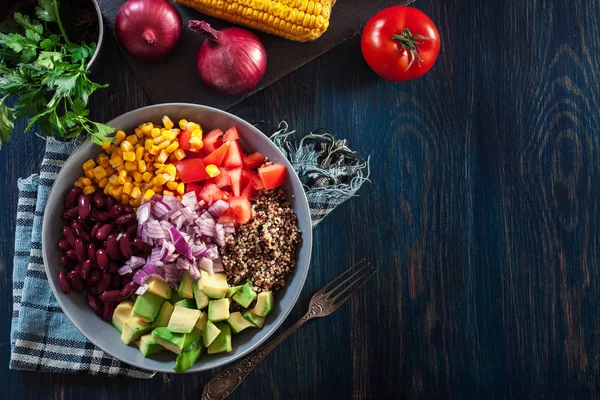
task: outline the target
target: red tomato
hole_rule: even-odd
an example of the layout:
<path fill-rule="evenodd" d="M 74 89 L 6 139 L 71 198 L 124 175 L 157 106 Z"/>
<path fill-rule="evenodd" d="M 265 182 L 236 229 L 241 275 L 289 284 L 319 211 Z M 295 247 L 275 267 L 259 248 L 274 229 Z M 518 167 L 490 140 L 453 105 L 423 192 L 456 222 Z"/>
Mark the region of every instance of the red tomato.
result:
<path fill-rule="evenodd" d="M 220 173 L 220 174 L 213 178 L 211 178 L 210 182 L 215 183 L 219 188 L 223 188 L 231 185 L 231 180 L 227 171 L 225 168 L 221 167 L 220 169 L 219 167 Z"/>
<path fill-rule="evenodd" d="M 252 171 L 248 169 L 244 169 L 242 172 L 242 183 L 244 184 L 248 183 L 252 183 L 253 185 L 256 190 L 264 189 L 264 185 L 263 182 L 257 173 Z"/>
<path fill-rule="evenodd" d="M 179 147 L 183 149 L 184 150 L 189 150 L 190 144 L 189 146 L 189 141 L 191 138 L 191 132 L 187 130 L 182 130 L 178 138 L 179 143 Z"/>
<path fill-rule="evenodd" d="M 238 167 L 227 170 L 231 181 L 232 191 L 235 197 L 236 196 L 240 196 L 241 183 L 242 169 L 241 167 Z"/>
<path fill-rule="evenodd" d="M 227 153 L 223 162 L 224 165 L 229 168 L 234 167 L 240 167 L 242 164 L 242 151 L 239 144 L 238 140 L 233 140 L 225 143 L 229 143 L 229 147 Z"/>
<path fill-rule="evenodd" d="M 265 167 L 260 167 L 258 170 L 258 174 L 263 182 L 265 189 L 270 189 L 278 187 L 284 184 L 286 180 L 287 174 L 287 168 L 283 165 L 277 164 L 273 164 Z"/>
<path fill-rule="evenodd" d="M 186 185 L 186 192 L 194 191 L 196 194 L 197 198 L 200 198 L 200 194 L 203 188 L 193 183 L 190 183 Z"/>
<path fill-rule="evenodd" d="M 184 152 L 186 153 L 186 155 L 185 159 L 201 159 L 202 157 L 201 153 L 197 152 L 193 152 L 188 150 L 188 151 Z"/>
<path fill-rule="evenodd" d="M 368 65 L 382 78 L 392 81 L 404 81 L 416 78 L 428 72 L 435 62 L 440 49 L 440 39 L 438 31 L 432 20 L 424 13 L 412 7 L 394 6 L 385 9 L 374 15 L 367 23 L 363 31 L 361 42 L 362 53 Z"/>
<path fill-rule="evenodd" d="M 222 199 L 226 200 L 227 194 L 219 189 L 216 184 L 212 183 L 207 183 L 201 191 L 198 197 L 205 201 L 206 204 L 211 204 L 216 201 Z"/>
<path fill-rule="evenodd" d="M 243 197 L 248 199 L 249 200 L 253 198 L 254 196 L 255 191 L 254 184 L 251 182 L 249 182 L 240 193 L 240 197 Z"/>
<path fill-rule="evenodd" d="M 233 223 L 236 219 L 234 210 L 232 208 L 228 208 L 218 219 L 217 222 L 221 224 L 229 223 Z"/>
<path fill-rule="evenodd" d="M 223 137 L 223 141 L 236 140 L 240 139 L 240 137 L 236 127 L 234 126 L 233 126 L 228 130 L 226 131 Z"/>
<path fill-rule="evenodd" d="M 176 164 L 176 168 L 179 175 L 183 183 L 187 183 L 199 181 L 207 179 L 211 177 L 206 173 L 204 163 L 199 159 L 183 159 Z"/>
<path fill-rule="evenodd" d="M 233 210 L 234 215 L 237 223 L 242 224 L 247 222 L 251 219 L 252 215 L 252 211 L 251 206 L 249 200 L 243 197 L 231 197 L 229 200 L 230 209 Z"/>
<path fill-rule="evenodd" d="M 223 135 L 223 131 L 219 129 L 216 129 L 209 132 L 203 136 L 204 149 L 208 155 L 209 154 L 215 151 L 221 144 L 221 136 Z"/>
<path fill-rule="evenodd" d="M 264 155 L 258 152 L 256 152 L 245 157 L 244 155 L 242 158 L 244 168 L 253 169 L 258 167 L 264 163 L 265 157 Z"/>
<path fill-rule="evenodd" d="M 213 164 L 217 166 L 221 165 L 225 157 L 227 152 L 230 145 L 228 141 L 223 144 L 219 148 L 212 152 L 202 160 L 205 165 Z"/>

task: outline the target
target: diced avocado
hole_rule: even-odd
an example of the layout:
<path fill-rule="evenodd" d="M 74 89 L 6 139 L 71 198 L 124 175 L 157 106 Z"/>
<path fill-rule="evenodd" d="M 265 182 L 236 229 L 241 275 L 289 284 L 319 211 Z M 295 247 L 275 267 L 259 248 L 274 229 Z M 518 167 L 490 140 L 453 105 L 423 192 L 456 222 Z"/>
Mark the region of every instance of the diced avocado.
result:
<path fill-rule="evenodd" d="M 173 333 L 166 327 L 155 328 L 152 332 L 152 336 L 155 341 L 165 348 L 175 353 L 176 354 L 180 354 L 181 350 L 182 350 L 186 335 L 182 333 Z"/>
<path fill-rule="evenodd" d="M 226 320 L 229 316 L 230 299 L 226 298 L 215 300 L 209 301 L 208 310 L 208 319 L 213 322 L 222 321 Z"/>
<path fill-rule="evenodd" d="M 262 328 L 264 324 L 265 320 L 266 317 L 262 317 L 252 313 L 251 311 L 247 311 L 242 314 L 242 315 L 245 319 L 251 322 L 254 326 L 258 328 Z"/>
<path fill-rule="evenodd" d="M 207 312 L 201 312 L 200 316 L 197 321 L 195 327 L 195 329 L 199 329 L 200 331 L 204 331 L 206 327 L 206 324 L 208 320 L 207 316 Z"/>
<path fill-rule="evenodd" d="M 133 308 L 133 313 L 142 319 L 148 322 L 152 322 L 156 317 L 161 307 L 163 300 L 162 298 L 150 292 L 147 292 L 137 298 L 135 304 Z"/>
<path fill-rule="evenodd" d="M 273 292 L 269 291 L 259 293 L 257 297 L 257 301 L 255 307 L 250 311 L 254 314 L 262 317 L 266 317 L 272 310 L 274 301 L 273 300 Z"/>
<path fill-rule="evenodd" d="M 198 309 L 203 309 L 207 307 L 208 306 L 209 298 L 200 289 L 200 280 L 193 283 L 193 288 L 194 296 L 196 301 L 196 305 Z"/>
<path fill-rule="evenodd" d="M 203 273 L 198 283 L 200 290 L 210 298 L 219 299 L 225 297 L 229 289 L 227 282 L 226 275 L 223 273 L 216 273 L 212 276 L 208 273 Z"/>
<path fill-rule="evenodd" d="M 205 328 L 202 335 L 203 339 L 204 346 L 207 347 L 217 338 L 221 331 L 220 330 L 213 322 L 207 320 Z"/>
<path fill-rule="evenodd" d="M 167 327 L 171 332 L 176 333 L 190 333 L 194 327 L 199 317 L 200 317 L 201 311 L 180 306 L 181 305 L 175 305 L 174 310 L 172 314 Z"/>
<path fill-rule="evenodd" d="M 167 301 L 163 301 L 160 309 L 158 314 L 155 319 L 152 325 L 153 328 L 162 327 L 167 326 L 174 308 L 172 304 Z"/>
<path fill-rule="evenodd" d="M 141 338 L 145 334 L 151 330 L 151 324 L 147 322 L 141 318 L 136 316 L 131 316 L 125 320 L 123 324 L 123 329 L 121 335 L 121 340 L 126 344 L 130 344 L 135 341 Z"/>
<path fill-rule="evenodd" d="M 185 349 L 186 347 L 197 339 L 202 337 L 202 333 L 201 329 L 193 328 L 191 332 L 186 334 L 182 349 Z"/>
<path fill-rule="evenodd" d="M 170 301 L 173 305 L 174 304 L 179 301 L 183 299 L 179 294 L 177 291 L 172 291 L 172 293 Z"/>
<path fill-rule="evenodd" d="M 242 285 L 237 285 L 239 286 L 234 286 L 229 288 L 227 293 L 226 296 L 226 297 L 230 298 L 240 290 L 242 289 Z"/>
<path fill-rule="evenodd" d="M 233 295 L 233 300 L 245 308 L 249 307 L 252 302 L 258 296 L 254 290 L 253 286 L 251 282 L 247 282 L 243 285 L 242 289 Z"/>
<path fill-rule="evenodd" d="M 122 332 L 123 326 L 124 321 L 131 316 L 134 304 L 133 302 L 128 300 L 124 300 L 116 307 L 113 313 L 112 320 L 112 325 L 120 332 Z"/>
<path fill-rule="evenodd" d="M 196 302 L 195 304 L 194 300 L 188 299 L 183 299 L 173 304 L 176 306 L 180 306 L 182 307 L 196 309 Z"/>
<path fill-rule="evenodd" d="M 149 333 L 142 336 L 136 343 L 144 357 L 164 351 L 164 347 L 157 343 L 153 337 L 151 333 Z"/>
<path fill-rule="evenodd" d="M 171 299 L 172 292 L 172 288 L 168 283 L 155 278 L 152 278 L 148 283 L 148 292 L 155 294 L 160 297 L 167 300 Z"/>
<path fill-rule="evenodd" d="M 179 286 L 178 293 L 182 298 L 190 299 L 194 299 L 192 285 L 194 281 L 193 280 L 186 269 L 185 271 L 184 269 L 182 278 Z"/>
<path fill-rule="evenodd" d="M 238 333 L 245 329 L 250 327 L 254 327 L 254 324 L 244 318 L 240 312 L 232 312 L 227 320 L 227 322 L 231 327 L 234 333 Z"/>
<path fill-rule="evenodd" d="M 216 323 L 217 328 L 221 330 L 221 332 L 213 342 L 208 347 L 208 354 L 214 354 L 226 352 L 232 352 L 231 336 L 231 329 L 228 324 L 222 323 Z"/>
<path fill-rule="evenodd" d="M 195 363 L 202 353 L 204 349 L 201 336 L 197 336 L 194 340 L 182 349 L 181 353 L 177 357 L 175 365 L 173 369 L 177 372 L 183 372 L 187 370 Z M 191 336 L 191 333 L 185 336 Z M 195 329 L 192 333 L 197 330 Z"/>

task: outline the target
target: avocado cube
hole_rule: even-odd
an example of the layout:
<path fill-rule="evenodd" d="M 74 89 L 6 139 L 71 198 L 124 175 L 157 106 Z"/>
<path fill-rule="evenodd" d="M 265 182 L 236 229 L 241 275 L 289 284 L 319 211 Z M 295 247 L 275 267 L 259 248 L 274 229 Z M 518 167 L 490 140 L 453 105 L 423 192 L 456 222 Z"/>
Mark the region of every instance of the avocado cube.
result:
<path fill-rule="evenodd" d="M 152 278 L 148 283 L 148 292 L 152 293 L 164 299 L 169 300 L 172 295 L 172 288 L 168 283 L 158 279 Z"/>
<path fill-rule="evenodd" d="M 221 321 L 225 321 L 229 316 L 230 299 L 226 298 L 215 300 L 209 301 L 208 310 L 208 320 L 215 322 Z"/>
<path fill-rule="evenodd" d="M 184 372 L 190 368 L 197 360 L 203 352 L 204 348 L 202 341 L 201 333 L 193 336 L 190 336 L 198 329 L 194 329 L 191 333 L 186 335 L 186 341 L 188 340 L 188 336 L 195 338 L 189 342 L 186 346 L 184 346 L 181 352 L 177 357 L 175 365 L 173 369 L 177 372 Z"/>
<path fill-rule="evenodd" d="M 217 328 L 221 330 L 221 332 L 217 337 L 208 347 L 208 354 L 214 354 L 226 352 L 232 352 L 231 336 L 232 338 L 231 329 L 227 324 L 221 322 L 216 324 Z"/>
<path fill-rule="evenodd" d="M 152 332 L 152 336 L 155 341 L 168 350 L 172 351 L 176 354 L 180 354 L 185 340 L 185 334 L 181 333 L 174 333 L 170 331 L 167 327 L 161 327 L 155 328 Z"/>
<path fill-rule="evenodd" d="M 221 331 L 213 322 L 209 321 L 207 321 L 205 327 L 202 334 L 204 346 L 207 347 L 217 338 Z"/>
<path fill-rule="evenodd" d="M 141 338 L 145 334 L 151 330 L 151 324 L 143 319 L 136 316 L 131 316 L 123 322 L 123 329 L 121 335 L 121 340 L 126 344 L 130 344 L 135 341 Z"/>
<path fill-rule="evenodd" d="M 244 318 L 240 312 L 232 312 L 227 320 L 227 322 L 231 327 L 234 333 L 238 333 L 249 327 L 254 327 L 254 324 Z"/>
<path fill-rule="evenodd" d="M 150 322 L 154 321 L 160 310 L 163 300 L 162 298 L 150 292 L 147 292 L 142 295 L 137 297 L 136 301 L 133 308 L 133 314 L 146 321 L 146 322 Z"/>
<path fill-rule="evenodd" d="M 183 299 L 179 294 L 177 291 L 172 291 L 171 299 L 170 300 L 171 304 L 174 304 L 182 300 Z"/>
<path fill-rule="evenodd" d="M 152 325 L 152 328 L 162 327 L 167 326 L 174 308 L 174 307 L 171 303 L 167 301 L 163 301 L 160 309 L 158 314 L 155 319 Z"/>
<path fill-rule="evenodd" d="M 193 293 L 193 287 L 192 289 L 193 280 L 186 269 L 185 271 L 184 269 L 182 278 L 179 287 L 178 292 L 179 296 L 185 299 L 192 299 L 194 298 Z"/>
<path fill-rule="evenodd" d="M 155 339 L 153 338 L 151 332 L 142 336 L 136 343 L 144 357 L 148 357 L 149 356 L 163 351 L 164 347 L 157 343 Z"/>
<path fill-rule="evenodd" d="M 208 306 L 209 298 L 200 289 L 200 280 L 193 283 L 193 291 L 196 302 L 196 305 L 198 309 L 203 309 L 207 307 Z"/>
<path fill-rule="evenodd" d="M 245 308 L 249 307 L 252 302 L 258 296 L 254 290 L 252 282 L 247 282 L 243 285 L 242 289 L 233 295 L 232 299 Z"/>
<path fill-rule="evenodd" d="M 206 327 L 206 324 L 208 320 L 207 316 L 207 312 L 201 312 L 200 316 L 197 321 L 195 327 L 195 329 L 197 329 L 201 331 L 204 331 Z"/>
<path fill-rule="evenodd" d="M 194 327 L 191 332 L 186 334 L 183 345 L 183 349 L 184 349 L 193 342 L 198 339 L 202 339 L 202 332 L 201 330 Z"/>
<path fill-rule="evenodd" d="M 252 313 L 251 311 L 247 311 L 242 314 L 242 315 L 245 319 L 251 322 L 254 326 L 258 328 L 262 328 L 264 324 L 265 320 L 266 317 L 262 317 Z"/>
<path fill-rule="evenodd" d="M 219 299 L 225 297 L 229 289 L 227 282 L 226 275 L 223 273 L 216 273 L 212 276 L 208 273 L 203 273 L 200 280 L 198 281 L 199 289 L 210 298 L 215 299 Z"/>
<path fill-rule="evenodd" d="M 257 301 L 255 307 L 250 311 L 254 314 L 262 317 L 266 317 L 272 310 L 274 302 L 273 297 L 273 292 L 269 291 L 259 293 L 257 297 Z"/>
<path fill-rule="evenodd" d="M 167 327 L 171 332 L 176 333 L 190 333 L 193 329 L 199 317 L 200 317 L 201 311 L 180 306 L 181 305 L 175 305 L 174 310 L 172 314 Z"/>
<path fill-rule="evenodd" d="M 195 304 L 194 300 L 188 299 L 183 299 L 173 304 L 176 306 L 180 306 L 182 307 L 196 309 L 196 302 Z"/>
<path fill-rule="evenodd" d="M 243 286 L 241 285 L 237 285 L 239 286 L 234 286 L 229 288 L 227 293 L 226 296 L 226 297 L 230 298 L 235 294 L 242 289 Z"/>
<path fill-rule="evenodd" d="M 133 309 L 134 303 L 128 300 L 124 300 L 116 307 L 113 313 L 112 320 L 112 325 L 121 333 L 123 329 L 123 324 L 126 319 L 130 317 Z"/>

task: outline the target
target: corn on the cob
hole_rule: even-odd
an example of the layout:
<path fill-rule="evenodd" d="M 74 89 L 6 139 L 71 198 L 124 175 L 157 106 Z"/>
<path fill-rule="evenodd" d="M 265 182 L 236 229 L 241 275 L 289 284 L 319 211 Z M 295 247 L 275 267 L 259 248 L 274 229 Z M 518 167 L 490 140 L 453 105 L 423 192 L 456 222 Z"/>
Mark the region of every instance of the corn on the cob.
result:
<path fill-rule="evenodd" d="M 222 0 L 175 0 L 175 2 L 195 9 L 203 13 L 264 32 L 277 35 L 292 40 L 303 42 L 315 40 L 328 29 L 331 10 L 335 0 Z"/>

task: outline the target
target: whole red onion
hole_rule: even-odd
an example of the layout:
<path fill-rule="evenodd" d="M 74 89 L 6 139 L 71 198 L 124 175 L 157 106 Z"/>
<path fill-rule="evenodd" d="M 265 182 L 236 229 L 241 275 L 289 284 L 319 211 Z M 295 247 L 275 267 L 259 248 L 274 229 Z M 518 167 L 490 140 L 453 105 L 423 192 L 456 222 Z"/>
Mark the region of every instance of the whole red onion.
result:
<path fill-rule="evenodd" d="M 206 86 L 226 95 L 241 95 L 253 89 L 264 76 L 267 65 L 267 55 L 264 47 L 258 38 L 253 34 L 245 29 L 234 27 L 228 28 L 218 31 L 210 27 L 208 23 L 201 21 L 189 21 L 189 28 L 206 36 L 207 40 L 200 47 L 197 58 L 197 68 L 198 76 Z"/>
<path fill-rule="evenodd" d="M 176 45 L 182 33 L 182 22 L 181 17 L 176 8 L 166 0 L 128 0 L 120 9 L 117 15 L 115 25 L 116 35 L 121 45 L 128 54 L 137 58 L 148 60 L 158 60 L 168 55 Z"/>

